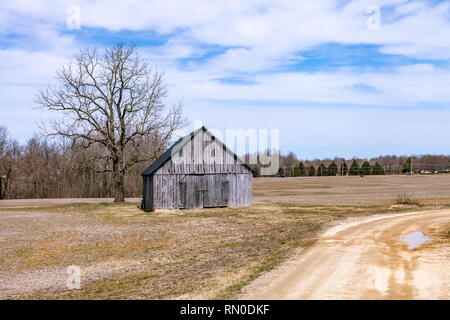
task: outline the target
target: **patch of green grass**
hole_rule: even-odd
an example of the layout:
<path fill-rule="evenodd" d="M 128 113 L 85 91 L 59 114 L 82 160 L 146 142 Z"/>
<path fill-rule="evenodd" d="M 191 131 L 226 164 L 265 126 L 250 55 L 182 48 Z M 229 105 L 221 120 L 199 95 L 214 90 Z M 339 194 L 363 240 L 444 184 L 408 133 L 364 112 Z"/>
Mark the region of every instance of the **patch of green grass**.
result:
<path fill-rule="evenodd" d="M 243 247 L 247 247 L 251 245 L 251 243 L 245 242 L 229 242 L 231 243 L 226 243 L 219 246 L 221 248 L 230 248 Z"/>

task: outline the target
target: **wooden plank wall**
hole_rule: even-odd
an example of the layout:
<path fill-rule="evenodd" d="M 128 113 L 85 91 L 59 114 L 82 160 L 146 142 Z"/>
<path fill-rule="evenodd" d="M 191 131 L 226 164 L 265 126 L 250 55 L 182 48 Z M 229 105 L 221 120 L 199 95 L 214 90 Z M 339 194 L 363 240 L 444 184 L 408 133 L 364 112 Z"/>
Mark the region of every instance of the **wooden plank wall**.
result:
<path fill-rule="evenodd" d="M 203 132 L 199 132 L 192 140 L 183 146 L 181 154 L 186 161 L 174 162 L 171 158 L 150 177 L 144 177 L 144 194 L 145 204 L 155 208 L 178 208 L 180 204 L 179 183 L 184 181 L 186 190 L 186 208 L 204 207 L 204 194 L 196 189 L 214 188 L 215 191 L 206 195 L 215 199 L 206 199 L 206 203 L 210 201 L 215 201 L 219 198 L 218 189 L 223 190 L 222 186 L 218 185 L 225 178 L 228 182 L 228 200 L 226 206 L 246 206 L 252 204 L 252 173 L 230 152 L 225 150 L 224 146 L 211 138 L 211 136 Z M 213 177 L 220 174 L 222 180 Z M 146 178 L 150 179 L 145 182 Z"/>
<path fill-rule="evenodd" d="M 153 175 L 152 187 L 147 190 L 153 189 L 152 197 L 147 191 L 147 196 L 146 205 L 150 205 L 154 208 L 178 208 L 180 204 L 179 182 L 184 182 L 186 190 L 185 194 L 187 203 L 186 208 L 194 208 L 203 207 L 204 193 L 198 189 L 207 188 L 212 191 L 205 195 L 211 197 L 210 201 L 216 202 L 225 197 L 219 194 L 219 189 L 222 193 L 222 180 L 218 179 L 214 179 L 215 175 L 188 175 L 169 174 L 165 175 Z M 222 178 L 228 180 L 228 202 L 217 206 L 247 206 L 252 204 L 252 173 L 244 174 L 224 174 Z M 206 185 L 205 181 L 208 181 Z"/>
<path fill-rule="evenodd" d="M 182 147 L 181 154 L 183 155 L 183 159 L 182 163 L 173 162 L 171 158 L 153 174 L 201 174 L 224 173 L 246 173 L 251 172 L 237 160 L 232 153 L 226 151 L 222 145 L 216 141 L 213 141 L 209 135 L 202 132 L 200 132 L 189 142 Z"/>
<path fill-rule="evenodd" d="M 143 192 L 144 206 L 144 210 L 148 211 L 154 208 L 153 185 L 153 176 L 144 176 L 143 179 Z"/>

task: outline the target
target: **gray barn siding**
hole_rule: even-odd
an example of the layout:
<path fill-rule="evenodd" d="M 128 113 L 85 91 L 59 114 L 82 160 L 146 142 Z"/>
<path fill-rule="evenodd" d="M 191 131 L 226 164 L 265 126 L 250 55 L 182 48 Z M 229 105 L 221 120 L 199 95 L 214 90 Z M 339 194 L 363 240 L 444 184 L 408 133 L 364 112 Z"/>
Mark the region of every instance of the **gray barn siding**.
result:
<path fill-rule="evenodd" d="M 144 204 L 145 208 L 154 208 L 153 197 L 153 176 L 144 176 L 143 179 L 143 194 Z"/>
<path fill-rule="evenodd" d="M 182 153 L 191 152 L 191 159 L 185 162 L 177 164 L 170 158 L 150 175 L 143 175 L 144 188 L 143 192 L 145 209 L 164 208 L 164 209 L 209 207 L 222 206 L 246 206 L 252 204 L 252 171 L 219 141 L 214 139 L 205 129 L 195 134 L 182 148 Z M 204 155 L 205 148 L 210 148 L 211 152 Z M 208 161 L 214 158 L 214 162 Z M 217 157 L 213 156 L 214 152 Z"/>
<path fill-rule="evenodd" d="M 247 206 L 252 204 L 252 173 L 244 174 L 223 174 L 221 180 L 216 178 L 220 175 L 215 174 L 195 175 L 162 174 L 154 175 L 152 186 L 154 198 L 154 202 L 145 202 L 150 208 L 160 208 L 171 209 L 185 207 L 181 206 L 180 187 L 180 182 L 184 182 L 186 190 L 185 196 L 187 200 L 186 208 L 193 208 L 223 206 Z M 228 202 L 222 202 L 222 181 L 228 181 Z M 198 192 L 199 189 L 208 190 Z"/>
<path fill-rule="evenodd" d="M 250 171 L 236 159 L 234 159 L 234 155 L 224 150 L 224 146 L 221 144 L 211 140 L 210 136 L 204 133 L 199 133 L 189 142 L 183 146 L 182 153 L 185 154 L 190 150 L 192 156 L 189 163 L 176 164 L 170 159 L 153 174 L 196 174 L 219 173 L 247 173 Z M 207 142 L 215 145 L 212 147 L 218 156 L 214 157 L 206 153 L 205 155 L 206 161 L 203 160 L 203 151 L 206 146 L 203 135 L 207 138 L 209 138 Z M 221 160 L 211 163 L 213 158 L 220 158 Z"/>

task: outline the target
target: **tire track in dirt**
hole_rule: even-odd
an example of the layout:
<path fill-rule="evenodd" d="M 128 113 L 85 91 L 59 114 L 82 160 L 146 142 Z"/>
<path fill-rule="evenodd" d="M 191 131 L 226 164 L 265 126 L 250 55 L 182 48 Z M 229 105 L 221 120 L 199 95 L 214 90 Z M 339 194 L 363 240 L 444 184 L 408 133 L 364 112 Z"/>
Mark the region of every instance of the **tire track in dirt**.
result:
<path fill-rule="evenodd" d="M 426 234 L 434 233 L 450 221 L 445 219 L 450 217 L 450 210 L 439 210 L 390 215 L 379 215 L 368 218 L 352 219 L 335 226 L 324 233 L 314 246 L 295 256 L 283 265 L 258 279 L 244 289 L 241 299 L 449 299 L 450 277 L 450 248 L 443 242 L 431 236 L 431 240 L 412 250 L 408 250 L 406 243 L 397 240 L 412 232 L 421 231 Z"/>

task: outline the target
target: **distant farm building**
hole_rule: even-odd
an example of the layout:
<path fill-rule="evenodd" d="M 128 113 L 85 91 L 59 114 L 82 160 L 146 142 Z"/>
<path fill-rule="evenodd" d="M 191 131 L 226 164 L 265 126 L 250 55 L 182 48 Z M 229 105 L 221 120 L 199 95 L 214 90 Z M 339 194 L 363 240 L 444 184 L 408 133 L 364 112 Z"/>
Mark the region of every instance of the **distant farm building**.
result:
<path fill-rule="evenodd" d="M 157 209 L 215 207 L 238 206 L 247 206 L 252 204 L 252 169 L 205 128 L 203 127 L 180 139 L 174 144 L 142 173 L 143 181 L 143 201 L 142 206 L 144 210 L 149 211 Z"/>

